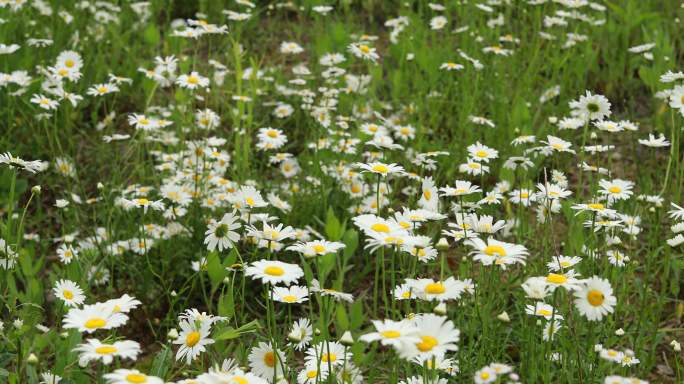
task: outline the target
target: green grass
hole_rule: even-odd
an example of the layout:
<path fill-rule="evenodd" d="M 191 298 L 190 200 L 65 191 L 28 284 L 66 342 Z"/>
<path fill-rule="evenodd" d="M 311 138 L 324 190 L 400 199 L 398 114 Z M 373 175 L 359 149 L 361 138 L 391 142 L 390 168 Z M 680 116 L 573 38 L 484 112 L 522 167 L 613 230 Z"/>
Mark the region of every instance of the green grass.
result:
<path fill-rule="evenodd" d="M 232 1 L 152 1 L 146 19 L 122 1 L 117 12 L 97 4 L 98 15 L 71 2 L 48 1 L 52 16 L 29 4 L 17 11 L 0 7 L 0 43 L 21 45 L 17 52 L 0 55 L 0 72 L 28 71 L 28 85 L 0 85 L 0 150 L 27 160 L 49 161 L 49 168 L 35 174 L 0 163 L 0 236 L 16 254 L 16 266 L 0 270 L 0 382 L 36 384 L 47 371 L 63 377 L 62 383 L 108 382 L 102 376 L 122 368 L 139 370 L 171 382 L 197 376 L 230 357 L 249 370 L 249 353 L 261 342 L 275 342 L 287 359 L 285 378 L 295 384 L 306 357 L 287 342 L 293 320 L 307 317 L 317 330 L 313 341 L 325 346 L 351 331 L 350 360 L 370 383 L 395 383 L 415 375 L 422 382 L 471 382 L 480 369 L 495 362 L 509 364 L 524 383 L 602 383 L 608 375 L 635 377 L 655 383 L 682 383 L 682 353 L 674 350 L 671 341 L 683 342 L 682 247 L 667 245 L 677 220 L 668 217 L 669 203 L 681 204 L 684 175 L 680 143 L 682 114 L 654 95 L 678 84 L 660 82 L 662 73 L 679 70 L 683 9 L 675 1 L 602 1 L 605 11 L 583 7 L 573 10 L 551 1 L 535 6 L 523 1 L 491 5 L 492 13 L 476 7 L 477 1 L 448 1 L 444 11 L 434 11 L 425 1 L 338 1 L 327 15 L 313 11 L 316 1 L 300 1 L 294 6 L 258 4 L 246 21 L 230 21 L 222 10 L 249 12 L 250 8 Z M 438 189 L 468 179 L 487 193 L 504 180 L 514 189 L 531 188 L 550 179 L 553 170 L 565 173 L 572 195 L 562 200 L 559 211 L 539 218 L 536 204 L 527 208 L 511 203 L 507 193 L 500 205 L 482 205 L 473 212 L 518 224 L 491 237 L 528 248 L 526 265 L 484 266 L 469 254 L 474 248 L 453 239 L 427 264 L 391 245 L 372 252 L 364 247 L 370 237 L 351 220 L 365 212 L 388 218 L 405 208 L 418 209 L 422 177 L 432 176 Z M 457 350 L 445 354 L 459 365 L 455 375 L 407 361 L 394 349 L 358 340 L 361 335 L 376 331 L 370 320 L 399 320 L 435 310 L 436 301 L 392 301 L 392 289 L 406 278 L 449 278 L 474 282 L 475 292 L 447 302 L 446 317 L 461 332 Z M 578 255 L 584 259 L 575 269 L 582 279 L 597 276 L 610 282 L 618 304 L 600 321 L 588 321 L 575 306 L 573 294 L 560 288 L 544 300 L 563 316 L 562 327 L 552 341 L 542 341 L 543 328 L 550 320 L 525 314 L 525 305 L 535 305 L 520 286 L 530 277 L 548 275 L 547 263 L 559 255 Z M 51 291 L 57 280 L 70 279 L 83 289 L 88 305 L 129 294 L 142 301 L 122 327 L 88 334 L 64 327 L 69 308 Z M 209 251 L 203 242 L 209 222 L 233 210 L 229 203 L 208 208 L 206 198 L 218 201 L 244 185 L 254 185 L 264 198 L 272 192 L 291 205 L 290 211 L 271 206 L 243 211 L 240 242 L 225 251 Z M 305 304 L 271 302 L 268 286 L 245 275 L 245 266 L 262 258 L 298 264 L 304 274 L 297 284 L 310 288 L 315 278 L 325 287 L 352 294 L 353 302 L 337 301 L 313 291 Z M 345 249 L 313 259 L 284 248 L 296 241 L 287 239 L 282 250 L 270 251 L 245 237 L 245 221 L 258 213 L 274 216 L 273 223 L 310 231 L 312 238 L 344 243 Z M 610 206 L 620 213 L 639 217 L 641 232 L 634 236 L 618 231 L 592 231 L 592 214 L 574 211 L 573 205 L 598 199 L 601 179 L 634 181 L 634 195 Z M 639 125 L 638 132 L 607 133 L 589 124 L 576 130 L 559 130 L 554 120 L 570 116 L 570 103 L 588 90 L 611 100 L 611 121 L 629 120 Z M 174 358 L 178 348 L 168 333 L 179 329 L 178 315 L 190 308 L 228 318 L 211 326 L 213 343 L 191 365 Z M 84 58 L 79 81 L 63 83 L 66 90 L 85 98 L 74 107 L 65 99 L 50 115 L 30 100 L 35 93 L 52 97 L 42 86 L 59 53 L 73 49 Z M 137 341 L 142 349 L 135 360 L 117 358 L 109 365 L 94 361 L 81 368 L 76 347 L 88 339 Z M 159 190 L 171 181 L 182 182 L 193 195 L 182 217 L 170 219 L 154 209 L 123 209 L 117 199 L 143 197 L 173 205 Z M 161 86 L 138 69 L 153 69 L 156 56 L 178 58 L 177 76 L 195 71 L 211 80 L 210 91 Z M 484 197 L 479 192 L 463 198 L 441 197 L 439 209 L 447 218 L 429 222 L 415 231 L 435 245 L 462 215 L 459 209 Z M 415 127 L 415 137 L 400 143 L 402 150 L 380 150 L 366 144 L 372 137 L 361 130 L 364 123 L 388 124 L 384 119 Z M 528 155 L 533 165 L 525 171 L 504 169 L 503 162 L 546 140 L 548 134 L 570 142 L 576 154 Z M 477 141 L 500 152 L 484 176 L 469 176 L 458 169 L 468 159 L 467 147 Z M 173 19 L 205 19 L 210 23 L 228 26 L 228 33 L 189 39 L 173 36 Z M 363 92 L 349 92 L 344 77 L 325 79 L 321 56 L 335 52 L 347 58 L 337 66 L 350 75 L 370 77 Z M 367 162 L 376 154 L 383 163 L 397 163 L 418 176 L 377 178 L 353 165 Z M 600 358 L 593 345 L 633 351 L 640 362 L 628 368 Z M 282 149 L 257 150 L 259 128 L 279 128 L 288 138 Z M 136 129 L 127 122 L 132 113 L 164 118 L 173 124 L 154 133 Z M 378 37 L 368 43 L 381 56 L 376 64 L 353 56 L 347 49 L 365 34 Z M 108 82 L 109 73 L 132 79 L 117 92 L 96 97 L 85 94 L 92 85 Z M 268 158 L 278 152 L 290 152 L 302 169 L 289 178 Z M 601 24 L 565 17 L 566 25 L 548 27 L 543 23 L 558 12 L 582 12 Z M 211 130 L 201 129 L 195 121 L 196 110 L 215 111 L 221 122 Z M 67 265 L 56 256 L 66 235 L 80 255 Z M 637 143 L 650 134 L 664 134 L 673 146 L 653 149 Z M 416 154 L 444 150 L 432 169 L 415 164 Z M 392 42 L 386 20 L 404 16 L 409 24 Z M 113 252 L 119 241 L 143 241 L 145 252 Z M 609 264 L 606 251 L 624 252 L 631 260 L 621 267 Z M 305 52 L 288 56 L 278 50 L 283 41 L 297 42 Z M 313 110 L 327 104 L 332 123 L 326 127 L 318 122 Z M 610 177 L 578 169 L 581 161 L 609 169 Z M 290 104 L 295 112 L 282 119 L 273 115 L 276 102 Z M 227 168 L 213 168 L 212 151 L 231 156 Z M 585 139 L 587 145 L 613 145 L 606 151 L 595 155 L 580 150 Z M 510 141 L 522 135 L 536 135 L 538 144 L 514 146 Z M 55 164 L 60 157 L 74 165 L 74 177 L 64 175 Z M 430 18 L 444 14 L 449 23 L 441 30 L 430 29 Z M 483 52 L 483 48 L 499 45 L 512 51 L 510 57 Z M 220 194 L 209 178 L 230 180 L 232 188 Z M 628 48 L 654 42 L 650 59 Z M 173 236 L 156 236 L 149 224 L 178 230 Z M 541 104 L 539 97 L 551 87 L 560 86 L 560 94 Z M 361 196 L 348 192 L 350 170 L 362 189 Z M 350 152 L 334 147 L 342 139 L 359 140 Z M 388 204 L 362 212 L 358 208 L 381 197 Z M 29 38 L 51 38 L 49 47 L 31 47 Z M 447 71 L 439 68 L 446 61 L 464 65 L 463 70 Z M 471 115 L 490 119 L 494 128 L 471 122 Z M 131 138 L 104 142 L 103 135 L 126 134 Z M 586 38 L 564 48 L 569 33 Z M 662 204 L 645 201 L 637 196 L 660 196 Z M 206 259 L 206 266 L 198 273 L 190 264 Z M 207 152 L 188 163 L 196 146 Z M 57 198 L 71 201 L 67 208 L 55 208 Z M 460 52 L 480 61 L 481 70 L 465 59 Z M 599 258 L 591 259 L 584 248 L 598 249 Z M 376 196 L 378 180 L 390 191 Z M 293 73 L 303 62 L 311 74 Z M 68 12 L 74 20 L 67 24 L 59 12 Z M 250 96 L 251 102 L 233 100 L 233 96 Z M 332 375 L 320 382 L 341 382 Z M 500 14 L 504 24 L 491 25 Z M 226 141 L 208 144 L 209 137 Z M 98 284 L 97 274 L 109 274 Z M 175 170 L 159 169 L 164 162 Z"/>

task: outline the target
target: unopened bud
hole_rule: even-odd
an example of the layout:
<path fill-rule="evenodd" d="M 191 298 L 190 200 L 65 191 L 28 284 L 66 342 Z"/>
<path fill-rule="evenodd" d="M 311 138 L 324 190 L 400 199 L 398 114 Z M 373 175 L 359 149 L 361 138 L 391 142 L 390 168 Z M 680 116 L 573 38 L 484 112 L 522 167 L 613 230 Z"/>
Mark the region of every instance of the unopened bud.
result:
<path fill-rule="evenodd" d="M 446 315 L 447 311 L 447 307 L 445 303 L 443 302 L 442 302 L 436 306 L 433 310 L 433 311 L 435 314 L 443 316 Z"/>
<path fill-rule="evenodd" d="M 436 245 L 436 248 L 441 251 L 444 251 L 448 249 L 449 248 L 449 244 L 446 238 L 442 237 L 442 239 L 441 237 Z"/>
<path fill-rule="evenodd" d="M 615 335 L 619 336 L 623 336 L 625 333 L 625 331 L 621 328 L 620 328 L 615 331 Z"/>
<path fill-rule="evenodd" d="M 32 194 L 39 195 L 40 195 L 41 191 L 41 187 L 40 185 L 36 185 L 31 188 L 31 190 Z"/>
<path fill-rule="evenodd" d="M 498 315 L 497 314 L 497 319 L 504 322 L 510 322 L 510 318 L 507 312 L 505 311 L 503 311 L 503 312 Z"/>
<path fill-rule="evenodd" d="M 346 346 L 351 346 L 354 342 L 353 336 L 352 335 L 350 331 L 345 331 L 341 338 L 339 339 L 340 343 Z"/>
<path fill-rule="evenodd" d="M 178 338 L 179 337 L 179 333 L 178 333 L 177 329 L 174 328 L 170 330 L 169 331 L 167 334 L 168 338 L 174 340 Z"/>
<path fill-rule="evenodd" d="M 674 340 L 672 340 L 670 344 L 675 352 L 681 352 L 681 345 L 678 341 Z"/>
<path fill-rule="evenodd" d="M 97 189 L 100 190 L 104 189 L 104 185 L 100 182 L 98 182 L 97 185 Z"/>
<path fill-rule="evenodd" d="M 34 364 L 38 363 L 38 357 L 33 353 L 32 353 L 28 356 L 27 360 L 27 363 L 30 364 Z"/>

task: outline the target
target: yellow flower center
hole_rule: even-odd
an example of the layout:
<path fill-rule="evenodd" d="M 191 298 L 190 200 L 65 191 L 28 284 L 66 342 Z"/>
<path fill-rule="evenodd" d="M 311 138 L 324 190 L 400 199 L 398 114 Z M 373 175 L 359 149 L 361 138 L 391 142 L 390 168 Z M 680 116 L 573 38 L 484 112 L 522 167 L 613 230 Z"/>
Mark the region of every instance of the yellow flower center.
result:
<path fill-rule="evenodd" d="M 490 378 L 490 374 L 491 373 L 484 371 L 480 373 L 480 378 L 483 380 L 488 380 Z"/>
<path fill-rule="evenodd" d="M 606 207 L 602 204 L 600 203 L 590 203 L 592 204 L 587 204 L 588 207 L 592 209 L 598 210 L 602 210 Z"/>
<path fill-rule="evenodd" d="M 587 294 L 587 300 L 592 306 L 596 307 L 602 305 L 605 299 L 605 298 L 604 294 L 600 291 L 596 290 L 590 290 Z"/>
<path fill-rule="evenodd" d="M 264 363 L 269 367 L 274 367 L 275 365 L 275 356 L 274 352 L 270 351 L 269 351 L 264 354 L 263 359 Z"/>
<path fill-rule="evenodd" d="M 407 299 L 411 297 L 411 293 L 408 291 L 404 292 L 401 295 L 402 298 Z"/>
<path fill-rule="evenodd" d="M 86 321 L 84 325 L 87 329 L 95 329 L 104 327 L 107 323 L 105 319 L 99 318 L 95 317 L 97 318 L 92 318 Z"/>
<path fill-rule="evenodd" d="M 480 158 L 484 158 L 487 157 L 488 153 L 487 152 L 483 150 L 480 150 L 476 152 L 476 156 Z"/>
<path fill-rule="evenodd" d="M 431 283 L 426 285 L 424 289 L 425 293 L 432 294 L 441 294 L 445 293 L 446 290 L 444 286 L 441 282 L 437 282 L 435 283 Z"/>
<path fill-rule="evenodd" d="M 147 381 L 147 377 L 146 375 L 133 373 L 126 376 L 126 380 L 130 383 L 146 383 Z"/>
<path fill-rule="evenodd" d="M 310 370 L 306 372 L 306 374 L 307 378 L 312 379 L 313 379 L 318 375 L 318 371 L 316 370 Z"/>
<path fill-rule="evenodd" d="M 238 384 L 249 384 L 249 381 L 245 378 L 241 376 L 238 376 L 234 377 L 230 380 Z"/>
<path fill-rule="evenodd" d="M 616 194 L 622 192 L 622 188 L 621 188 L 618 186 L 613 186 L 608 189 L 608 191 L 611 193 Z"/>
<path fill-rule="evenodd" d="M 69 59 L 67 59 L 64 64 L 67 68 L 71 68 L 74 67 L 75 63 L 73 60 Z"/>
<path fill-rule="evenodd" d="M 95 352 L 98 354 L 105 355 L 112 354 L 116 352 L 117 352 L 117 348 L 113 346 L 109 345 L 105 346 L 102 346 L 95 349 Z"/>
<path fill-rule="evenodd" d="M 391 330 L 387 330 L 389 331 L 385 331 L 381 332 L 381 335 L 385 338 L 392 339 L 397 338 L 401 336 L 401 334 L 399 331 Z"/>
<path fill-rule="evenodd" d="M 281 276 L 285 273 L 284 272 L 283 268 L 276 266 L 269 266 L 264 269 L 264 273 L 271 276 Z"/>
<path fill-rule="evenodd" d="M 390 230 L 389 226 L 383 223 L 376 223 L 372 225 L 371 224 L 371 229 L 376 232 L 388 233 L 391 231 Z"/>
<path fill-rule="evenodd" d="M 378 164 L 374 166 L 373 165 L 372 170 L 375 172 L 384 174 L 388 172 L 389 170 L 390 169 L 386 166 L 382 164 Z"/>
<path fill-rule="evenodd" d="M 554 313 L 550 310 L 546 309 L 539 309 L 537 312 L 538 315 L 545 316 L 550 316 Z"/>
<path fill-rule="evenodd" d="M 567 281 L 567 277 L 563 275 L 559 274 L 551 273 L 547 276 L 546 281 L 555 284 L 562 284 L 566 282 Z"/>
<path fill-rule="evenodd" d="M 293 303 L 297 301 L 297 298 L 295 296 L 291 295 L 284 295 L 282 299 L 283 301 L 289 303 Z"/>
<path fill-rule="evenodd" d="M 193 331 L 186 336 L 185 344 L 189 347 L 193 347 L 199 343 L 201 337 L 200 332 L 196 331 Z"/>
<path fill-rule="evenodd" d="M 370 52 L 370 47 L 364 44 L 360 45 L 359 44 L 359 49 L 362 53 L 367 54 L 371 53 Z"/>
<path fill-rule="evenodd" d="M 274 139 L 278 137 L 278 132 L 274 130 L 268 130 L 267 132 L 267 136 Z"/>
<path fill-rule="evenodd" d="M 337 357 L 335 353 L 326 353 L 322 355 L 321 360 L 323 362 L 335 362 L 337 359 Z"/>
<path fill-rule="evenodd" d="M 74 297 L 74 295 L 72 291 L 65 289 L 64 291 L 63 289 L 63 294 L 64 298 L 68 300 L 72 300 Z"/>
<path fill-rule="evenodd" d="M 496 245 L 488 245 L 483 251 L 486 255 L 491 256 L 495 255 L 499 257 L 502 257 L 507 255 L 507 254 L 505 250 L 502 246 Z"/>
<path fill-rule="evenodd" d="M 313 251 L 318 254 L 321 254 L 325 252 L 326 250 L 326 249 L 323 245 L 317 244 L 316 244 L 312 246 Z"/>
<path fill-rule="evenodd" d="M 188 77 L 187 81 L 189 84 L 196 85 L 199 83 L 199 78 L 196 76 L 192 75 Z"/>
<path fill-rule="evenodd" d="M 563 147 L 563 145 L 558 143 L 554 143 L 556 144 L 551 144 L 550 146 L 555 149 L 558 150 L 562 149 Z"/>
<path fill-rule="evenodd" d="M 421 336 L 421 342 L 416 343 L 416 347 L 422 352 L 428 352 L 432 350 L 433 348 L 439 344 L 436 338 L 429 336 L 425 335 L 427 336 Z"/>
<path fill-rule="evenodd" d="M 423 195 L 426 200 L 430 200 L 431 198 L 431 191 L 429 190 L 425 190 L 423 193 Z"/>
<path fill-rule="evenodd" d="M 106 93 L 108 90 L 108 88 L 104 86 L 101 86 L 97 88 L 98 93 Z"/>

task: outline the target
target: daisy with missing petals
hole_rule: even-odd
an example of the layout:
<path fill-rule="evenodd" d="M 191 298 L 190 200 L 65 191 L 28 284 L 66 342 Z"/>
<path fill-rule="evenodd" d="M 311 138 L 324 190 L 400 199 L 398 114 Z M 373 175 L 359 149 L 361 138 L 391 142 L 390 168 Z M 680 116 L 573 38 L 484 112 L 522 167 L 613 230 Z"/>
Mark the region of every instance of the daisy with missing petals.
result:
<path fill-rule="evenodd" d="M 545 278 L 545 282 L 550 289 L 554 291 L 556 287 L 562 287 L 570 291 L 574 291 L 580 288 L 582 282 L 575 277 L 576 275 L 574 270 L 569 270 L 563 273 L 549 273 Z"/>
<path fill-rule="evenodd" d="M 187 75 L 185 74 L 178 77 L 176 81 L 176 84 L 183 88 L 185 88 L 193 90 L 199 87 L 204 88 L 208 86 L 210 82 L 208 78 L 201 76 L 198 72 L 194 71 Z"/>
<path fill-rule="evenodd" d="M 607 208 L 603 203 L 595 202 L 590 203 L 585 203 L 575 204 L 571 206 L 571 210 L 572 209 L 577 211 L 577 215 L 583 212 L 591 212 L 599 215 L 603 217 L 613 218 L 617 216 L 617 212 L 615 210 Z"/>
<path fill-rule="evenodd" d="M 464 69 L 464 67 L 462 64 L 458 64 L 453 62 L 446 62 L 440 65 L 440 69 L 449 71 L 460 70 Z"/>
<path fill-rule="evenodd" d="M 234 212 L 224 214 L 224 215 L 220 221 L 213 221 L 209 223 L 205 236 L 204 244 L 206 244 L 209 251 L 212 251 L 218 248 L 219 252 L 232 247 L 240 240 L 240 235 L 235 231 L 241 227 L 241 223 L 237 222 L 238 217 Z"/>
<path fill-rule="evenodd" d="M 475 193 L 481 192 L 481 189 L 477 186 L 468 181 L 456 180 L 455 187 L 444 187 L 440 188 L 441 193 L 442 191 L 442 196 L 452 196 L 450 197 L 459 196 L 463 196 Z"/>
<path fill-rule="evenodd" d="M 128 318 L 125 314 L 118 312 L 114 312 L 110 306 L 102 303 L 98 303 L 90 305 L 86 305 L 81 308 L 73 308 L 64 316 L 63 323 L 63 328 L 68 329 L 76 329 L 80 332 L 92 333 L 100 329 L 109 329 L 116 328 L 123 325 L 127 322 Z"/>
<path fill-rule="evenodd" d="M 58 105 L 59 107 L 59 102 L 56 101 L 48 98 L 41 94 L 35 94 L 30 100 L 30 102 L 36 104 L 41 108 L 47 110 L 52 110 L 57 109 Z"/>
<path fill-rule="evenodd" d="M 551 305 L 541 302 L 537 302 L 534 306 L 530 305 L 526 305 L 525 313 L 536 316 L 543 317 L 547 320 L 551 320 L 552 318 L 557 319 L 563 319 L 563 318 Z"/>
<path fill-rule="evenodd" d="M 608 281 L 596 276 L 585 280 L 581 288 L 575 291 L 575 304 L 579 312 L 590 321 L 599 321 L 609 313 L 612 313 L 617 301 L 613 293 L 612 287 Z"/>
<path fill-rule="evenodd" d="M 348 46 L 348 50 L 355 56 L 362 59 L 370 61 L 374 63 L 379 59 L 379 55 L 377 54 L 376 49 L 364 43 L 353 43 Z"/>
<path fill-rule="evenodd" d="M 164 380 L 160 378 L 153 376 L 147 375 L 137 370 L 122 369 L 118 369 L 111 373 L 103 375 L 108 384 L 133 384 L 137 383 L 152 384 L 164 384 Z"/>
<path fill-rule="evenodd" d="M 492 238 L 488 238 L 486 242 L 479 238 L 473 238 L 466 241 L 466 244 L 476 249 L 469 254 L 474 255 L 473 259 L 480 262 L 484 265 L 499 265 L 503 268 L 509 264 L 519 263 L 524 265 L 527 255 L 529 254 L 527 248 L 521 245 L 503 242 L 496 240 Z"/>
<path fill-rule="evenodd" d="M 130 210 L 136 208 L 143 208 L 143 212 L 147 213 L 148 209 L 151 208 L 158 211 L 163 211 L 165 207 L 164 203 L 161 199 L 154 201 L 148 199 L 144 197 L 136 198 L 130 200 L 125 198 L 119 198 L 117 202 L 126 210 Z"/>
<path fill-rule="evenodd" d="M 387 164 L 379 162 L 373 162 L 368 164 L 362 163 L 357 163 L 353 166 L 363 169 L 363 173 L 368 172 L 373 173 L 385 177 L 391 175 L 404 175 L 405 172 L 403 167 L 395 163 Z"/>
<path fill-rule="evenodd" d="M 379 341 L 384 346 L 391 346 L 397 349 L 401 347 L 402 343 L 417 343 L 421 341 L 417 335 L 418 331 L 417 327 L 409 320 L 395 321 L 388 319 L 383 320 L 371 320 L 376 330 L 376 331 L 361 336 L 359 340 L 368 343 Z"/>
<path fill-rule="evenodd" d="M 94 360 L 101 360 L 103 364 L 108 365 L 112 362 L 114 357 L 118 357 L 124 359 L 136 360 L 138 355 L 141 351 L 139 343 L 134 341 L 126 340 L 114 342 L 113 344 L 106 344 L 96 339 L 88 339 L 86 343 L 81 344 L 73 350 L 79 353 L 79 365 L 84 368 L 88 363 Z"/>
<path fill-rule="evenodd" d="M 319 366 L 319 363 L 322 368 L 334 367 L 340 365 L 342 365 L 351 358 L 351 352 L 344 346 L 338 342 L 332 342 L 324 341 L 309 348 L 306 352 L 305 361 L 306 359 L 307 364 L 311 364 L 315 366 Z"/>
<path fill-rule="evenodd" d="M 551 271 L 561 271 L 565 269 L 571 268 L 580 262 L 582 258 L 578 256 L 566 256 L 561 255 L 553 257 L 553 261 L 547 262 L 547 268 Z"/>
<path fill-rule="evenodd" d="M 206 350 L 206 345 L 213 344 L 215 341 L 209 337 L 211 322 L 205 321 L 199 321 L 181 320 L 179 324 L 181 331 L 178 338 L 173 341 L 174 344 L 179 344 L 180 346 L 176 355 L 176 361 L 185 358 L 186 364 L 190 364 L 193 360 Z"/>
<path fill-rule="evenodd" d="M 331 242 L 324 240 L 314 240 L 316 241 L 302 242 L 298 243 L 294 245 L 287 247 L 287 250 L 291 250 L 300 253 L 304 256 L 308 258 L 318 256 L 323 256 L 327 254 L 335 253 L 341 249 L 345 248 L 345 244 L 338 242 Z"/>
<path fill-rule="evenodd" d="M 85 297 L 82 290 L 75 282 L 68 280 L 58 280 L 55 284 L 53 291 L 56 297 L 64 301 L 67 306 L 75 307 L 84 303 Z"/>
<path fill-rule="evenodd" d="M 288 335 L 288 340 L 292 343 L 295 350 L 300 351 L 307 347 L 311 341 L 313 336 L 313 328 L 308 318 L 302 318 L 293 323 L 292 329 Z"/>
<path fill-rule="evenodd" d="M 566 141 L 554 136 L 547 135 L 547 141 L 540 141 L 548 146 L 547 148 L 552 152 L 555 151 L 560 152 L 564 152 L 575 153 L 575 151 L 571 148 L 572 144 L 570 142 Z"/>
<path fill-rule="evenodd" d="M 654 148 L 658 148 L 667 147 L 671 144 L 661 132 L 657 138 L 652 134 L 648 134 L 648 139 L 639 139 L 638 142 L 642 145 Z"/>
<path fill-rule="evenodd" d="M 289 287 L 273 287 L 273 300 L 284 303 L 292 304 L 297 303 L 297 304 L 302 303 L 308 300 L 309 293 L 307 288 L 294 285 Z"/>
<path fill-rule="evenodd" d="M 304 272 L 298 265 L 286 263 L 275 260 L 260 260 L 252 263 L 245 270 L 245 275 L 250 276 L 254 279 L 261 279 L 263 284 L 269 283 L 275 285 L 282 283 L 282 284 L 289 285 L 296 281 L 300 278 L 304 276 Z"/>
<path fill-rule="evenodd" d="M 253 373 L 262 378 L 270 381 L 275 377 L 279 377 L 283 375 L 283 367 L 286 366 L 285 354 L 280 351 L 275 349 L 272 345 L 261 341 L 257 346 L 252 349 L 248 357 L 249 365 Z"/>

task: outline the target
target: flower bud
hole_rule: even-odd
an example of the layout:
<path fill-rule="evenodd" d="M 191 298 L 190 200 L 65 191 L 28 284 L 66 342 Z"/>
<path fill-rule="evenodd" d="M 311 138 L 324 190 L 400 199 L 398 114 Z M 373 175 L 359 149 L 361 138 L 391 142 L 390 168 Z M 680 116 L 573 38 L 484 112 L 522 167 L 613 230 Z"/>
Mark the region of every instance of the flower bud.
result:
<path fill-rule="evenodd" d="M 442 237 L 442 239 L 441 237 L 436 245 L 436 248 L 441 251 L 443 251 L 448 250 L 449 246 L 449 244 L 446 238 Z"/>
<path fill-rule="evenodd" d="M 32 353 L 28 356 L 27 360 L 27 363 L 30 364 L 34 364 L 38 363 L 38 357 L 33 353 Z"/>
<path fill-rule="evenodd" d="M 503 312 L 498 315 L 497 314 L 497 319 L 498 319 L 503 322 L 510 322 L 510 318 L 507 312 L 505 311 L 503 311 Z"/>
<path fill-rule="evenodd" d="M 433 311 L 435 314 L 443 316 L 446 315 L 447 311 L 447 307 L 445 303 L 444 302 L 440 302 L 433 310 Z"/>
<path fill-rule="evenodd" d="M 619 336 L 623 336 L 625 333 L 625 331 L 621 328 L 620 328 L 615 331 L 615 335 Z"/>
<path fill-rule="evenodd" d="M 351 346 L 354 342 L 353 336 L 352 335 L 350 331 L 345 331 L 341 338 L 339 339 L 340 343 L 346 346 Z"/>
<path fill-rule="evenodd" d="M 678 341 L 674 340 L 672 340 L 670 344 L 675 352 L 681 352 L 681 345 Z"/>
<path fill-rule="evenodd" d="M 179 333 L 178 333 L 177 329 L 173 328 L 174 329 L 169 330 L 167 334 L 167 337 L 170 339 L 174 340 L 178 338 L 179 337 Z"/>
<path fill-rule="evenodd" d="M 32 194 L 39 195 L 40 195 L 41 191 L 41 187 L 40 185 L 36 185 L 31 188 L 31 190 Z"/>

